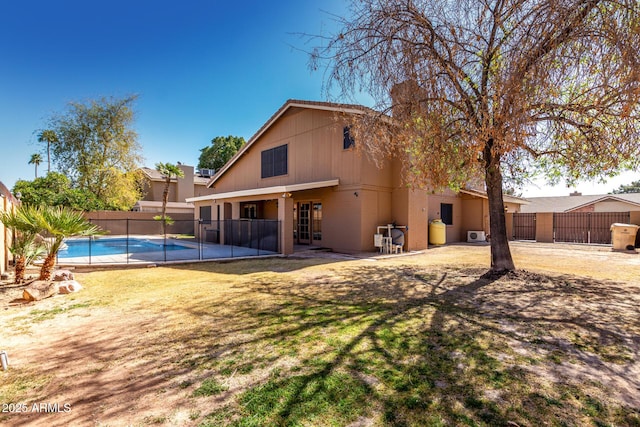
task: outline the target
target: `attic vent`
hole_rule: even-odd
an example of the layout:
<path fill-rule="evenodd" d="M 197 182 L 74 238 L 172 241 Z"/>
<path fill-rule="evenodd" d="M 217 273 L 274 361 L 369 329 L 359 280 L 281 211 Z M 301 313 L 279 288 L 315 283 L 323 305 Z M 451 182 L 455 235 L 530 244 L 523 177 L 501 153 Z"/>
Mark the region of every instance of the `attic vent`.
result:
<path fill-rule="evenodd" d="M 212 176 L 215 174 L 215 170 L 213 169 L 199 169 L 199 176 L 207 178 Z"/>

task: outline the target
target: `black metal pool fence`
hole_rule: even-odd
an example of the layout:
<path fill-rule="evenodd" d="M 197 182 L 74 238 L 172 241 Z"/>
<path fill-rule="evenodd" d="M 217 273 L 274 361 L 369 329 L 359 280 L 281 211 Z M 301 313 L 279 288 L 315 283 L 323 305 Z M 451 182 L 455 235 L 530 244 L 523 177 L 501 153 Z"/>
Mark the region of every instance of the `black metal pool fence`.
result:
<path fill-rule="evenodd" d="M 249 219 L 198 221 L 186 220 L 177 220 L 163 227 L 162 221 L 156 220 L 126 219 L 91 219 L 91 223 L 99 226 L 106 234 L 98 236 L 75 238 L 71 239 L 82 243 L 82 249 L 74 248 L 73 252 L 62 250 L 58 257 L 58 263 L 63 265 L 76 264 L 128 264 L 141 263 L 223 259 L 277 254 L 281 252 L 280 232 L 282 224 L 277 220 Z M 109 240 L 113 241 L 115 247 L 105 249 L 109 244 Z"/>

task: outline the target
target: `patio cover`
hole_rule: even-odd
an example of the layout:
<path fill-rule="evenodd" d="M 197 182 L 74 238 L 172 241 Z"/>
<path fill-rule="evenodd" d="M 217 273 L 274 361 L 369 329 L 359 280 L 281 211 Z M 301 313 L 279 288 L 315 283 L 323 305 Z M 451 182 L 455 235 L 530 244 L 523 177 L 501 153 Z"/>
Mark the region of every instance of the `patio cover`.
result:
<path fill-rule="evenodd" d="M 299 191 L 313 189 L 336 186 L 339 185 L 339 179 L 335 179 L 331 180 L 278 186 L 241 190 L 223 193 L 216 193 L 204 196 L 195 197 L 186 199 L 186 201 L 191 203 L 200 201 L 229 199 L 238 197 L 259 196 L 282 193 L 283 194 Z"/>

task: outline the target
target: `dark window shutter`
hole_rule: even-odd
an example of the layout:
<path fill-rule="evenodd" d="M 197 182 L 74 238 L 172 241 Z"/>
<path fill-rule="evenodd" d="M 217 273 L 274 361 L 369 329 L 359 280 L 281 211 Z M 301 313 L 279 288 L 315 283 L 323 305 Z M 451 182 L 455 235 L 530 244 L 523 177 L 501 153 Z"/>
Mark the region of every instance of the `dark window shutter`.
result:
<path fill-rule="evenodd" d="M 266 178 L 274 176 L 273 171 L 273 151 L 272 149 L 266 150 L 261 153 L 262 157 L 261 158 L 261 177 Z"/>
<path fill-rule="evenodd" d="M 288 165 L 287 158 L 287 145 L 283 145 L 274 149 L 274 176 L 285 175 L 287 174 Z"/>
<path fill-rule="evenodd" d="M 441 203 L 441 210 L 440 208 L 442 222 L 447 225 L 453 225 L 453 204 Z"/>
<path fill-rule="evenodd" d="M 262 151 L 261 156 L 261 178 L 267 178 L 282 175 L 286 175 L 288 172 L 288 145 L 285 145 Z"/>

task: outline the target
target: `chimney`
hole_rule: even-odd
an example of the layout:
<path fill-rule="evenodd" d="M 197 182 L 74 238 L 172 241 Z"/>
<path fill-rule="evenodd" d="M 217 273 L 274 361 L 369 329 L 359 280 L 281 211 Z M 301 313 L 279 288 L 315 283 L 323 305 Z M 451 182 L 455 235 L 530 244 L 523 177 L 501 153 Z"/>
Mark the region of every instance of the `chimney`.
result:
<path fill-rule="evenodd" d="M 420 101 L 421 90 L 417 82 L 413 80 L 407 80 L 393 85 L 393 86 L 390 92 L 392 103 L 392 115 L 397 116 L 405 116 L 410 114 L 412 110 L 415 110 Z"/>
<path fill-rule="evenodd" d="M 575 192 L 572 192 L 568 195 L 571 196 L 582 196 L 582 193 L 577 191 L 573 191 Z"/>

